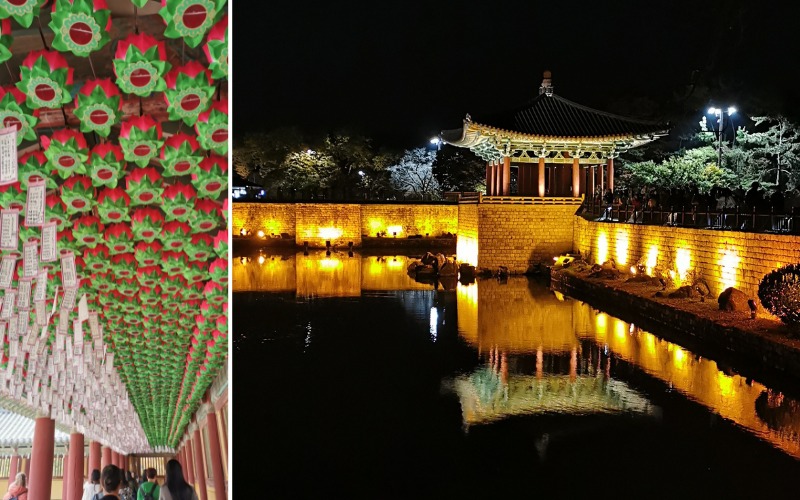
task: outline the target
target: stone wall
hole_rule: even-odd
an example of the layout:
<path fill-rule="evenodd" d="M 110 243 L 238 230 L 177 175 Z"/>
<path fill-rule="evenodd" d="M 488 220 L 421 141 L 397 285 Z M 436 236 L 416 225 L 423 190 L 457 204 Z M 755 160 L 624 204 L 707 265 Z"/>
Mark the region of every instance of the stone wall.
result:
<path fill-rule="evenodd" d="M 458 209 L 457 245 L 456 252 L 460 261 L 475 266 L 478 264 L 479 243 L 478 232 L 478 204 L 460 204 Z"/>
<path fill-rule="evenodd" d="M 387 232 L 386 236 L 391 237 L 393 232 L 397 231 L 397 237 L 404 237 L 417 235 L 434 237 L 447 233 L 456 233 L 458 228 L 458 205 L 434 205 L 430 204 L 422 205 L 398 204 L 370 204 L 361 206 L 361 235 L 375 237 L 377 232 Z"/>
<path fill-rule="evenodd" d="M 242 227 L 256 234 L 258 230 L 264 231 L 267 236 L 273 234 L 279 236 L 282 232 L 294 237 L 296 233 L 295 204 L 285 203 L 232 203 L 232 234 L 239 236 Z"/>
<path fill-rule="evenodd" d="M 522 205 L 478 204 L 478 267 L 492 269 L 505 266 L 513 273 L 523 273 L 538 265 L 552 262 L 553 257 L 573 250 L 573 233 L 576 205 Z"/>
<path fill-rule="evenodd" d="M 295 235 L 297 245 L 303 245 L 305 241 L 312 247 L 326 247 L 326 241 L 330 241 L 334 245 L 347 245 L 350 241 L 356 246 L 361 246 L 361 222 L 360 205 L 354 204 L 313 204 L 297 203 L 296 208 L 296 231 Z"/>
<path fill-rule="evenodd" d="M 707 230 L 674 227 L 592 222 L 575 216 L 575 247 L 588 261 L 595 262 L 612 258 L 625 269 L 640 261 L 648 268 L 672 270 L 678 278 L 688 282 L 694 277 L 702 277 L 707 281 L 713 294 L 717 295 L 727 287 L 734 286 L 756 299 L 758 286 L 764 275 L 784 265 L 800 262 L 800 236 L 779 235 Z"/>

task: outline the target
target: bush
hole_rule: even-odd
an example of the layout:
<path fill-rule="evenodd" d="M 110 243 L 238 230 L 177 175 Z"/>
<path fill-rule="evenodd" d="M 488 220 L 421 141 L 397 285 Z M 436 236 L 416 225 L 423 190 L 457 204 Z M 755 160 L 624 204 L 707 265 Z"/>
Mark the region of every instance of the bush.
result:
<path fill-rule="evenodd" d="M 785 323 L 800 328 L 800 264 L 792 264 L 767 274 L 761 281 L 758 291 L 758 296 L 764 308 L 779 318 Z"/>

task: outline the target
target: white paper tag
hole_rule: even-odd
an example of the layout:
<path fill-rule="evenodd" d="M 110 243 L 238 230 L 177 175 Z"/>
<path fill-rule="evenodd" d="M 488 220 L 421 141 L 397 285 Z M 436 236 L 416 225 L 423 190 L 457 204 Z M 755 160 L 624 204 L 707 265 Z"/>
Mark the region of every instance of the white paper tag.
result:
<path fill-rule="evenodd" d="M 17 130 L 15 126 L 3 128 L 0 132 L 0 185 L 5 185 L 12 184 L 18 181 L 18 167 L 17 144 Z"/>
<path fill-rule="evenodd" d="M 38 246 L 36 241 L 30 241 L 23 244 L 23 278 L 32 278 L 36 276 L 38 272 Z"/>
<path fill-rule="evenodd" d="M 9 250 L 17 250 L 19 245 L 19 210 L 13 209 L 4 209 L 0 211 L 0 249 Z"/>
<path fill-rule="evenodd" d="M 48 278 L 48 274 L 46 270 L 42 270 L 37 274 L 36 281 L 36 286 L 34 292 L 34 302 L 42 302 L 46 301 L 46 294 Z"/>
<path fill-rule="evenodd" d="M 98 313 L 94 311 L 89 313 L 89 321 L 91 336 L 96 342 L 99 338 L 101 341 L 101 334 L 99 326 Z"/>
<path fill-rule="evenodd" d="M 47 325 L 46 301 L 35 301 L 34 305 L 36 320 L 36 326 L 43 327 Z"/>
<path fill-rule="evenodd" d="M 47 222 L 42 227 L 41 245 L 42 245 L 40 258 L 42 262 L 52 262 L 56 260 L 58 256 L 57 233 L 57 222 Z"/>
<path fill-rule="evenodd" d="M 71 311 L 75 306 L 76 297 L 77 291 L 75 288 L 71 288 L 65 287 L 61 304 L 61 309 Z"/>
<path fill-rule="evenodd" d="M 73 320 L 73 335 L 74 343 L 75 347 L 82 347 L 84 342 L 84 334 L 82 325 L 82 321 L 78 320 Z"/>
<path fill-rule="evenodd" d="M 2 307 L 0 310 L 0 319 L 9 320 L 12 316 L 14 310 L 16 299 L 16 290 L 12 289 L 6 289 L 5 295 Z"/>
<path fill-rule="evenodd" d="M 39 181 L 29 182 L 26 200 L 26 204 L 25 227 L 39 227 L 43 225 L 45 221 L 45 210 L 46 186 L 44 180 L 37 180 Z"/>
<path fill-rule="evenodd" d="M 20 314 L 17 319 L 18 329 L 18 333 L 21 337 L 28 334 L 30 324 L 28 311 Z"/>
<path fill-rule="evenodd" d="M 21 311 L 25 311 L 27 312 L 30 308 L 30 300 L 31 296 L 32 280 L 28 278 L 24 278 L 19 280 L 18 292 L 17 304 L 17 308 Z"/>
<path fill-rule="evenodd" d="M 87 295 L 83 294 L 80 299 L 78 305 L 78 321 L 82 322 L 88 319 L 89 317 L 88 302 Z"/>
<path fill-rule="evenodd" d="M 69 323 L 69 309 L 60 309 L 59 315 L 58 332 L 61 333 L 61 332 L 65 333 L 68 331 Z"/>
<path fill-rule="evenodd" d="M 10 288 L 12 283 L 13 274 L 16 263 L 16 256 L 12 255 L 4 255 L 0 263 L 0 288 Z"/>
<path fill-rule="evenodd" d="M 72 251 L 66 251 L 61 254 L 61 262 L 62 284 L 63 288 L 77 288 L 77 279 L 75 263 L 75 257 Z"/>

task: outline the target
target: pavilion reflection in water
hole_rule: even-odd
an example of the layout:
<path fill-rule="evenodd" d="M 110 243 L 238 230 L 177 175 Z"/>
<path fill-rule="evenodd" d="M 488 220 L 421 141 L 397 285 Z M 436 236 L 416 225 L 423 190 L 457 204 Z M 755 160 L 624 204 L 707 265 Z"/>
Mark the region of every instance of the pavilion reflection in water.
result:
<path fill-rule="evenodd" d="M 457 310 L 460 335 L 478 350 L 484 365 L 472 373 L 445 382 L 454 389 L 460 399 L 465 426 L 483 424 L 516 415 L 533 415 L 546 413 L 595 414 L 622 413 L 658 416 L 658 409 L 643 395 L 624 382 L 611 377 L 611 357 L 630 363 L 726 419 L 751 432 L 792 456 L 800 459 L 800 403 L 759 383 L 722 372 L 715 362 L 698 356 L 627 323 L 595 310 L 583 303 L 562 296 L 523 278 L 510 278 L 506 284 L 492 279 L 457 288 Z"/>

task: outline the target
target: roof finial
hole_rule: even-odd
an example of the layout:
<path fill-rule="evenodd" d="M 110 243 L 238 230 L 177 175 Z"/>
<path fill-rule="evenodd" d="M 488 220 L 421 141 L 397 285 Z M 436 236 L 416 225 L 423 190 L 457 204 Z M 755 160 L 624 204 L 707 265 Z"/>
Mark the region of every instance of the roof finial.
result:
<path fill-rule="evenodd" d="M 550 70 L 545 70 L 543 74 L 543 80 L 541 85 L 539 89 L 539 93 L 540 95 L 544 93 L 548 96 L 552 96 L 553 94 L 552 76 Z"/>

